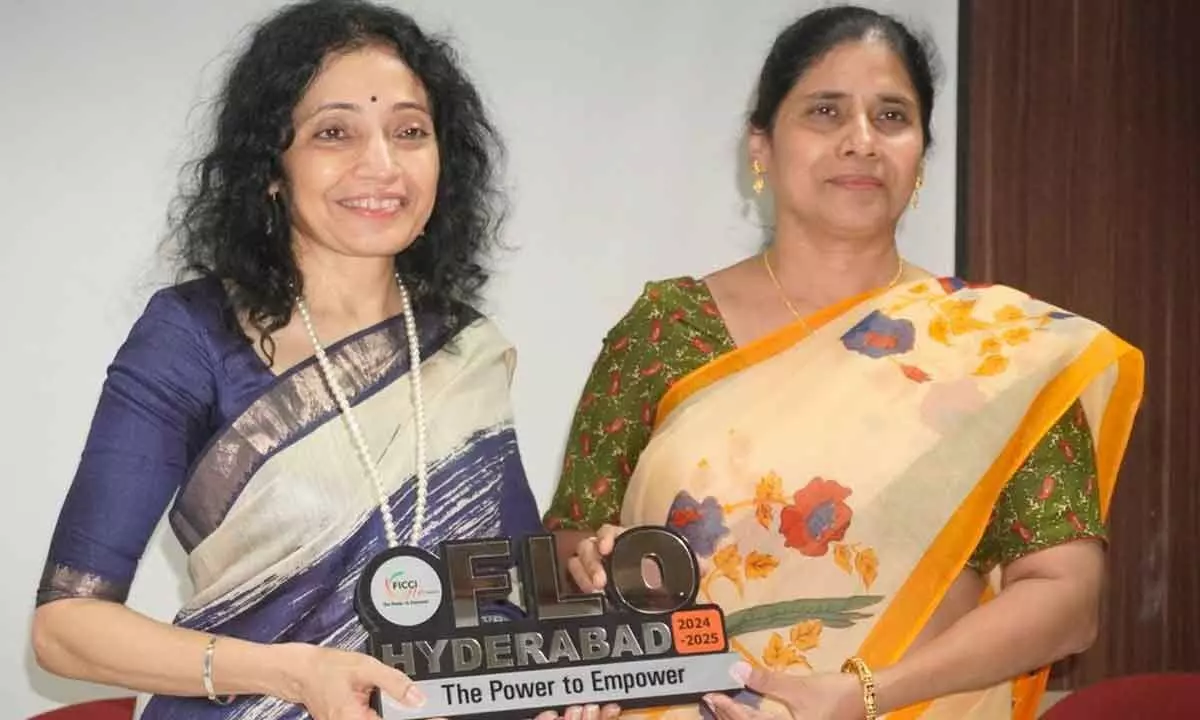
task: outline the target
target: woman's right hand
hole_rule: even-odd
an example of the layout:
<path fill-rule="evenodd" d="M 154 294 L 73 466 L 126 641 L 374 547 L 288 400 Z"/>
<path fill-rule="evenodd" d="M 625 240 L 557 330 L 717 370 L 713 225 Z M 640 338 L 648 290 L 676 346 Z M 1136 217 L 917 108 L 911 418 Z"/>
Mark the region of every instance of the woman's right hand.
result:
<path fill-rule="evenodd" d="M 621 706 L 614 704 L 607 704 L 603 706 L 594 705 L 580 706 L 573 706 L 566 709 L 562 715 L 554 711 L 546 711 L 536 716 L 533 720 L 616 720 L 621 714 Z"/>
<path fill-rule="evenodd" d="M 314 720 L 379 720 L 379 716 L 371 709 L 370 700 L 372 692 L 377 688 L 401 704 L 412 707 L 419 707 L 425 703 L 424 695 L 407 675 L 366 654 L 325 647 L 295 644 L 290 646 L 295 655 L 295 696 L 287 699 L 303 705 Z"/>
<path fill-rule="evenodd" d="M 603 559 L 611 554 L 616 538 L 626 530 L 622 527 L 606 524 L 597 529 L 596 534 L 579 542 L 574 555 L 568 560 L 567 567 L 569 573 L 581 591 L 587 593 L 603 590 L 608 580 L 604 566 Z"/>

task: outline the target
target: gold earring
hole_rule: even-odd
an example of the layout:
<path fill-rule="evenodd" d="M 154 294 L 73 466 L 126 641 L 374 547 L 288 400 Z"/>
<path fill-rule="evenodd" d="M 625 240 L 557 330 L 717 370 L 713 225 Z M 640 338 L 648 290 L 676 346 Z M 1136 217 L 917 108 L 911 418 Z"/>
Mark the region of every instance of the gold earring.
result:
<path fill-rule="evenodd" d="M 919 194 L 923 184 L 923 174 L 918 174 L 910 202 L 911 208 L 915 210 L 919 207 Z"/>
<path fill-rule="evenodd" d="M 752 163 L 752 170 L 755 176 L 752 187 L 755 194 L 760 195 L 765 188 L 765 180 L 763 168 L 758 160 L 754 160 Z"/>

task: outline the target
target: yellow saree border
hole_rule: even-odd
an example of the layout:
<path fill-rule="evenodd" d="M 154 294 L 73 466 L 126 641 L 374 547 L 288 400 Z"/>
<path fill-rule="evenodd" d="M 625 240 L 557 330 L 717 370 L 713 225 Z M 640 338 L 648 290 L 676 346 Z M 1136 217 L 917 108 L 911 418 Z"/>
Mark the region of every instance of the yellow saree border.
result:
<path fill-rule="evenodd" d="M 1097 452 L 1097 480 L 1101 503 L 1101 516 L 1105 520 L 1118 473 L 1144 387 L 1144 363 L 1140 352 L 1106 330 L 1096 337 L 1078 358 L 1057 375 L 1035 398 L 1019 427 L 987 472 L 945 525 L 888 606 L 863 643 L 858 654 L 870 665 L 881 667 L 897 663 L 939 604 L 967 560 L 1001 490 L 1050 428 L 1106 369 L 1116 364 L 1118 376 L 1102 420 Z M 1033 720 L 1050 670 L 1046 668 L 1014 681 L 1014 720 Z M 905 720 L 919 717 L 929 702 L 889 713 L 888 720 Z"/>
<path fill-rule="evenodd" d="M 813 332 L 857 306 L 893 288 L 880 288 L 850 297 L 790 323 L 782 328 L 716 358 L 678 380 L 667 392 L 659 402 L 654 423 L 654 430 L 685 400 L 705 388 L 744 369 L 766 360 L 784 351 Z"/>

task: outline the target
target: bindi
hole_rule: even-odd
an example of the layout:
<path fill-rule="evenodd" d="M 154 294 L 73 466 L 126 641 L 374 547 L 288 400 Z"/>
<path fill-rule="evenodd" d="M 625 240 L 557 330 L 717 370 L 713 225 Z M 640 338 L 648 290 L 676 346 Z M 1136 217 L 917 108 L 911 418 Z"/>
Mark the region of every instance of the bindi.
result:
<path fill-rule="evenodd" d="M 377 96 L 373 95 L 370 97 L 370 101 L 373 103 L 377 102 Z"/>

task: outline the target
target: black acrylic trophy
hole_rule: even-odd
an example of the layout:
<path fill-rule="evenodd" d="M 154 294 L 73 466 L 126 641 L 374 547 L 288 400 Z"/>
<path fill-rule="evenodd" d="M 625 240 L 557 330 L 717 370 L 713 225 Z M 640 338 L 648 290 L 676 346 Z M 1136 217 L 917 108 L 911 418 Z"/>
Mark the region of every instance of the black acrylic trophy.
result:
<path fill-rule="evenodd" d="M 605 593 L 567 594 L 561 589 L 553 535 L 528 536 L 517 554 L 510 538 L 443 542 L 439 556 L 407 546 L 387 551 L 367 564 L 355 594 L 358 613 L 369 635 L 369 653 L 415 679 L 428 701 L 420 708 L 408 707 L 377 691 L 373 703 L 383 720 L 465 716 L 525 720 L 548 708 L 559 711 L 573 705 L 617 703 L 626 709 L 695 702 L 708 692 L 735 692 L 743 687 L 730 671 L 740 656 L 729 650 L 722 611 L 717 605 L 694 605 L 700 580 L 697 562 L 684 537 L 665 527 L 640 527 L 623 532 L 606 562 L 609 580 Z M 513 593 L 508 566 L 516 559 L 526 616 L 504 622 L 481 622 L 481 607 L 502 601 Z M 651 588 L 643 574 L 643 559 L 656 561 L 662 582 Z"/>

